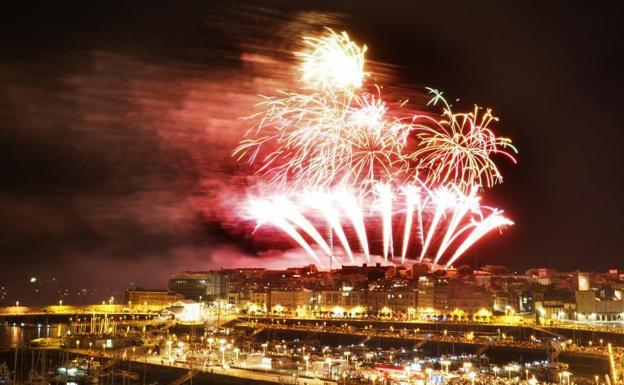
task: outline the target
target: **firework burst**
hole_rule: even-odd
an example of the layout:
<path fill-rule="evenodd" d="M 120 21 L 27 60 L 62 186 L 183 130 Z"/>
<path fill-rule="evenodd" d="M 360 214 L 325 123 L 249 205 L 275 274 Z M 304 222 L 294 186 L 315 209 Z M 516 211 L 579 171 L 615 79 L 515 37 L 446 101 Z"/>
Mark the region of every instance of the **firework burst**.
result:
<path fill-rule="evenodd" d="M 260 121 L 250 132 L 251 138 L 242 141 L 233 153 L 238 160 L 246 158 L 250 164 L 261 164 L 257 172 L 266 177 L 277 188 L 287 190 L 299 189 L 306 186 L 332 187 L 341 184 L 359 187 L 365 196 L 372 192 L 372 184 L 381 181 L 392 181 L 409 168 L 409 160 L 403 153 L 412 127 L 401 120 L 387 117 L 387 106 L 377 95 L 365 93 L 351 97 L 348 105 L 337 99 L 335 94 L 309 94 L 289 93 L 280 98 L 268 98 L 260 104 L 265 110 L 251 118 Z"/>
<path fill-rule="evenodd" d="M 307 49 L 295 54 L 301 58 L 301 80 L 307 88 L 316 90 L 320 89 L 330 92 L 344 92 L 351 93 L 353 89 L 361 87 L 367 75 L 364 71 L 364 56 L 367 49 L 365 45 L 361 47 L 351 40 L 346 32 L 336 33 L 327 27 L 327 33 L 320 37 L 303 37 Z"/>
<path fill-rule="evenodd" d="M 425 182 L 430 185 L 452 185 L 467 191 L 476 185 L 482 187 L 491 187 L 495 184 L 502 182 L 502 175 L 490 156 L 500 154 L 508 158 L 515 163 L 516 161 L 512 153 L 518 153 L 509 138 L 497 137 L 489 127 L 492 122 L 499 120 L 492 113 L 491 109 L 486 109 L 484 113 L 482 108 L 475 106 L 473 111 L 468 113 L 454 113 L 440 92 L 433 89 L 428 90 L 435 95 L 429 103 L 434 105 L 440 102 L 444 104 L 442 118 L 438 120 L 428 116 L 421 115 L 414 118 L 414 128 L 420 143 L 419 148 L 413 153 L 409 157 L 419 163 L 418 168 L 422 171 L 420 175 L 425 175 Z"/>
<path fill-rule="evenodd" d="M 411 254 L 413 259 L 449 266 L 477 241 L 492 230 L 513 224 L 500 210 L 482 206 L 477 192 L 502 181 L 502 177 L 491 156 L 500 153 L 515 162 L 513 155 L 516 151 L 509 139 L 496 137 L 489 126 L 497 119 L 488 108 L 484 113 L 478 106 L 470 113 L 454 113 L 439 91 L 428 89 L 433 95 L 430 105 L 444 104 L 440 118 L 423 115 L 396 117 L 381 97 L 380 86 L 367 86 L 364 57 L 366 46 L 357 46 L 345 32 L 338 34 L 329 29 L 321 37 L 304 37 L 305 50 L 295 54 L 300 59 L 301 85 L 297 91 L 278 91 L 277 97 L 267 97 L 259 104 L 260 112 L 248 118 L 255 123 L 233 154 L 238 160 L 247 160 L 269 183 L 277 194 L 252 199 L 246 214 L 259 225 L 270 224 L 280 229 L 299 245 L 319 264 L 322 260 L 318 253 L 334 258 L 334 235 L 344 256 L 343 263 L 355 263 L 361 254 L 367 261 L 377 252 L 386 261 L 404 263 Z"/>

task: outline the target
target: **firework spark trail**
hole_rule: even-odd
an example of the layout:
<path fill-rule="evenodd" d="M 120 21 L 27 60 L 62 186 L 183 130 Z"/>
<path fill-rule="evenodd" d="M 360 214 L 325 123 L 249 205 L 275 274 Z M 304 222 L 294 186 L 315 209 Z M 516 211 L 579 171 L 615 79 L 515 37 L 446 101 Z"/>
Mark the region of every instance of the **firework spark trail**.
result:
<path fill-rule="evenodd" d="M 338 202 L 342 202 L 342 206 L 356 233 L 361 249 L 365 256 L 367 262 L 370 262 L 370 257 L 368 241 L 362 208 L 354 195 L 343 189 L 337 192 L 336 199 Z"/>
<path fill-rule="evenodd" d="M 402 264 L 405 262 L 408 247 L 411 240 L 411 232 L 413 225 L 414 214 L 416 214 L 417 226 L 417 234 L 420 245 L 424 245 L 423 226 L 423 219 L 422 217 L 423 209 L 427 204 L 430 198 L 431 194 L 424 186 L 419 187 L 412 185 L 407 185 L 402 187 L 402 191 L 405 198 L 405 220 L 403 237 L 401 258 Z M 423 191 L 425 194 L 423 197 Z"/>
<path fill-rule="evenodd" d="M 460 196 L 455 200 L 457 203 L 453 209 L 453 211 L 450 222 L 447 226 L 444 236 L 439 246 L 434 261 L 436 265 L 451 243 L 453 235 L 455 234 L 457 228 L 468 212 L 473 211 L 478 207 L 479 199 L 476 195 L 475 188 L 466 196 Z"/>
<path fill-rule="evenodd" d="M 309 244 L 285 218 L 280 212 L 276 212 L 274 205 L 272 204 L 270 200 L 257 200 L 253 202 L 249 212 L 257 221 L 256 231 L 263 223 L 267 222 L 272 224 L 283 231 L 289 236 L 298 244 L 321 266 L 324 265 Z"/>
<path fill-rule="evenodd" d="M 404 227 L 403 239 L 401 253 L 401 263 L 404 265 L 410 238 L 411 230 L 413 219 L 414 209 L 420 199 L 419 192 L 414 186 L 404 187 L 404 193 L 406 200 L 405 222 Z"/>
<path fill-rule="evenodd" d="M 424 236 L 423 213 L 423 209 L 426 205 L 429 199 L 429 195 L 424 201 L 418 200 L 417 201 L 416 210 L 417 208 L 417 214 L 416 219 L 417 217 L 418 231 L 418 238 L 421 244 L 425 243 L 424 242 Z"/>
<path fill-rule="evenodd" d="M 326 255 L 331 255 L 330 247 L 313 225 L 303 216 L 295 204 L 283 196 L 278 196 L 273 201 L 273 202 L 277 208 L 278 206 L 280 211 L 285 213 L 284 217 L 307 233 L 321 248 Z"/>
<path fill-rule="evenodd" d="M 450 196 L 451 194 L 447 190 L 439 189 L 432 198 L 435 204 L 435 210 L 431 222 L 427 231 L 427 235 L 420 253 L 419 262 L 422 262 L 425 257 L 426 256 L 437 227 L 440 220 L 443 216 L 447 207 L 451 202 L 452 197 Z"/>
<path fill-rule="evenodd" d="M 509 226 L 514 224 L 512 221 L 502 216 L 502 211 L 494 210 L 490 215 L 480 222 L 474 222 L 472 225 L 474 228 L 467 238 L 459 245 L 455 252 L 447 261 L 446 266 L 449 267 L 470 247 L 477 241 L 492 230 L 498 228 L 505 226 Z"/>
<path fill-rule="evenodd" d="M 382 220 L 383 244 L 383 257 L 386 262 L 391 251 L 392 243 L 392 205 L 393 195 L 389 186 L 384 184 L 377 185 L 377 194 L 379 201 L 379 210 L 381 214 Z"/>
<path fill-rule="evenodd" d="M 340 219 L 333 204 L 335 199 L 331 194 L 316 192 L 308 192 L 304 197 L 305 202 L 310 206 L 319 210 L 337 236 L 341 243 L 345 252 L 353 264 L 355 261 L 350 246 L 341 224 Z"/>

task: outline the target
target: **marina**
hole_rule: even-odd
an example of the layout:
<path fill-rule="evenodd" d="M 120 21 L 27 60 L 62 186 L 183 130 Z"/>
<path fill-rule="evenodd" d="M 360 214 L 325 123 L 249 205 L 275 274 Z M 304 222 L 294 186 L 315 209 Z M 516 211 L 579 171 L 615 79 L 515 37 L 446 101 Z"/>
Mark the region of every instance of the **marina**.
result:
<path fill-rule="evenodd" d="M 384 334 L 372 328 L 363 333 L 353 325 L 324 326 L 325 330 L 309 330 L 301 320 L 271 320 L 267 325 L 260 319 L 239 318 L 219 328 L 203 325 L 190 325 L 161 323 L 159 327 L 125 327 L 104 335 L 70 324 L 40 325 L 4 325 L 1 329 L 3 377 L 7 384 L 169 384 L 180 385 L 184 383 L 208 384 L 245 383 L 252 379 L 258 383 L 335 384 L 434 384 L 473 383 L 530 384 L 544 383 L 607 384 L 605 373 L 609 373 L 608 357 L 599 354 L 580 355 L 570 351 L 562 352 L 554 361 L 547 351 L 517 344 L 483 347 L 475 342 L 449 338 L 448 330 L 427 330 L 428 339 L 416 340 L 399 329 L 392 335 L 396 323 L 386 323 Z M 414 324 L 412 332 L 422 326 Z M 61 329 L 63 337 L 56 337 Z"/>

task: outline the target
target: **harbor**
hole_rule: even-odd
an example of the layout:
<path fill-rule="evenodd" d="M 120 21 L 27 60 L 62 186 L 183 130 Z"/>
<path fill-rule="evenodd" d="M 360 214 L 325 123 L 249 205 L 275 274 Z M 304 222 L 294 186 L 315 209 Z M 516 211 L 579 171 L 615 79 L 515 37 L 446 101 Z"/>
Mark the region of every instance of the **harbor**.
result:
<path fill-rule="evenodd" d="M 427 331 L 427 338 L 416 339 L 422 325 L 412 325 L 411 336 L 400 329 L 395 330 L 396 323 L 378 323 L 376 328 L 360 330 L 349 323 L 312 330 L 301 320 L 247 319 L 242 317 L 218 326 L 203 324 L 187 325 L 153 318 L 148 326 L 135 318 L 136 324 L 106 329 L 96 322 L 73 319 L 72 324 L 34 325 L 16 325 L 5 323 L 0 330 L 4 383 L 9 384 L 174 384 L 285 384 L 451 384 L 455 383 L 478 384 L 488 383 L 515 384 L 609 384 L 610 365 L 607 355 L 576 352 L 572 349 L 561 352 L 555 357 L 546 349 L 538 349 L 528 344 L 514 343 L 485 345 L 459 338 L 459 334 L 444 329 Z M 98 322 L 109 323 L 107 315 Z M 380 325 L 385 325 L 383 334 Z"/>

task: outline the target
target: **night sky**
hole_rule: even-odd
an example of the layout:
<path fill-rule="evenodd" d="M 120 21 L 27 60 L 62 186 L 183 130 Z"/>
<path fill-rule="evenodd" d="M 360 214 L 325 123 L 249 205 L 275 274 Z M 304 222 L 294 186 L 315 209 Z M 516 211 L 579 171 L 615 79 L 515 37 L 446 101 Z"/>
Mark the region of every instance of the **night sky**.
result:
<path fill-rule="evenodd" d="M 103 300 L 105 288 L 117 294 L 130 285 L 165 287 L 168 275 L 179 270 L 218 268 L 222 266 L 262 265 L 283 257 L 270 246 L 253 241 L 232 209 L 250 180 L 243 167 L 228 156 L 246 126 L 240 118 L 251 113 L 257 96 L 279 86 L 301 32 L 317 32 L 325 25 L 348 31 L 354 40 L 368 44 L 370 60 L 392 64 L 392 84 L 420 93 L 426 85 L 441 89 L 459 105 L 470 108 L 473 103 L 492 107 L 500 118 L 496 131 L 512 138 L 520 151 L 516 167 L 500 162 L 506 181 L 485 194 L 484 200 L 504 209 L 516 224 L 501 234 L 491 234 L 468 253 L 465 262 L 504 264 L 520 270 L 546 265 L 564 270 L 624 268 L 622 244 L 624 237 L 624 161 L 622 123 L 622 11 L 615 2 L 525 1 L 476 2 L 356 1 L 240 3 L 200 1 L 162 2 L 107 2 L 20 4 L 21 9 L 4 10 L 0 27 L 0 158 L 0 284 L 9 290 L 3 302 L 29 301 L 35 288 L 28 278 L 38 277 L 41 300 L 56 301 L 59 288 L 99 290 L 94 299 Z"/>

